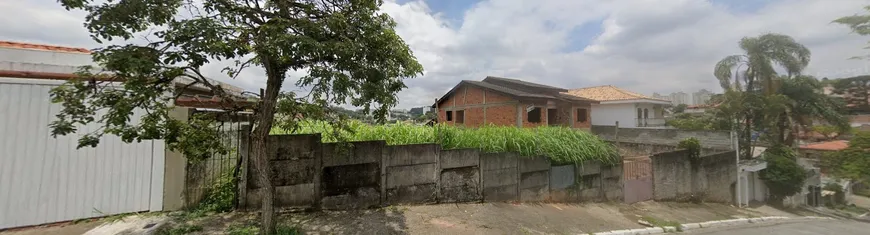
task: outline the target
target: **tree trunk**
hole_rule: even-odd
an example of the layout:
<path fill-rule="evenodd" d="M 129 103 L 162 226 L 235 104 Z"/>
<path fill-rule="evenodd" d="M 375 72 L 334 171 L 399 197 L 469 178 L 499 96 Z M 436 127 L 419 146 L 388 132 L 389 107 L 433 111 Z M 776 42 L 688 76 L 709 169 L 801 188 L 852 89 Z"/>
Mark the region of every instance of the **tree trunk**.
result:
<path fill-rule="evenodd" d="M 257 179 L 262 186 L 262 190 L 261 195 L 262 199 L 261 224 L 260 234 L 270 235 L 275 233 L 276 224 L 275 215 L 275 189 L 271 180 L 271 170 L 268 162 L 270 157 L 266 154 L 270 144 L 267 141 L 273 122 L 278 95 L 283 81 L 283 77 L 284 73 L 274 68 L 273 64 L 266 62 L 264 64 L 267 74 L 267 79 L 266 88 L 257 111 L 257 124 L 252 134 L 252 159 L 254 159 L 254 165 L 258 173 Z"/>

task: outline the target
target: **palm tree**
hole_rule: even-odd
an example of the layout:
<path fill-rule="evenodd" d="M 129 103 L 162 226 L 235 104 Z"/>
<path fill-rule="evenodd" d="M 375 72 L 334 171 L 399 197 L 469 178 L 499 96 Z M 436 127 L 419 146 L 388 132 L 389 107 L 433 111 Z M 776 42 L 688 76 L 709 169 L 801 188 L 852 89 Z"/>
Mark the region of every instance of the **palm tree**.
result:
<path fill-rule="evenodd" d="M 773 129 L 777 131 L 772 137 L 776 138 L 777 142 L 782 143 L 788 146 L 795 143 L 796 134 L 801 132 L 808 133 L 814 121 L 822 121 L 835 127 L 839 133 L 846 133 L 850 128 L 850 124 L 847 118 L 842 114 L 845 108 L 842 103 L 822 93 L 822 83 L 812 76 L 796 76 L 791 78 L 787 77 L 781 77 L 781 85 L 778 90 L 778 94 L 769 97 L 765 113 L 772 119 L 764 123 L 774 123 Z"/>
<path fill-rule="evenodd" d="M 746 54 L 727 56 L 716 64 L 714 74 L 725 91 L 739 94 L 733 95 L 730 103 L 737 104 L 742 107 L 739 112 L 734 112 L 732 118 L 738 120 L 740 136 L 741 157 L 749 159 L 751 152 L 751 131 L 754 129 L 759 130 L 758 126 L 753 127 L 754 123 L 761 121 L 763 117 L 756 112 L 762 109 L 764 96 L 774 94 L 778 89 L 779 83 L 775 65 L 784 68 L 789 78 L 798 75 L 808 65 L 811 54 L 809 50 L 789 36 L 778 34 L 765 34 L 757 37 L 747 37 L 740 40 L 739 46 Z"/>
<path fill-rule="evenodd" d="M 756 91 L 759 87 L 754 86 L 761 82 L 761 90 L 767 94 L 771 94 L 776 91 L 775 79 L 779 76 L 774 65 L 780 65 L 790 77 L 798 75 L 809 63 L 811 54 L 809 50 L 789 36 L 778 34 L 765 34 L 758 37 L 747 37 L 740 40 L 739 45 L 745 52 L 745 54 L 727 56 L 716 64 L 714 74 L 719 81 L 723 89 L 730 90 Z M 746 89 L 742 90 L 745 82 Z"/>

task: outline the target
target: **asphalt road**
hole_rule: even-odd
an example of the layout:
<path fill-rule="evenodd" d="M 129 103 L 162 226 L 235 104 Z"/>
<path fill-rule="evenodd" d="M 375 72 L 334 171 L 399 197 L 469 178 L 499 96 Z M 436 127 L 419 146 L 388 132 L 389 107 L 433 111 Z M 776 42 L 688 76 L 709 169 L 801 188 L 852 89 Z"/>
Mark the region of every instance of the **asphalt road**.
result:
<path fill-rule="evenodd" d="M 827 234 L 846 235 L 859 234 L 863 235 L 870 234 L 870 223 L 859 222 L 848 220 L 810 220 L 808 221 L 796 221 L 773 224 L 762 224 L 749 227 L 734 227 L 714 228 L 690 231 L 686 234 L 728 235 L 760 234 L 767 235 L 778 235 Z"/>

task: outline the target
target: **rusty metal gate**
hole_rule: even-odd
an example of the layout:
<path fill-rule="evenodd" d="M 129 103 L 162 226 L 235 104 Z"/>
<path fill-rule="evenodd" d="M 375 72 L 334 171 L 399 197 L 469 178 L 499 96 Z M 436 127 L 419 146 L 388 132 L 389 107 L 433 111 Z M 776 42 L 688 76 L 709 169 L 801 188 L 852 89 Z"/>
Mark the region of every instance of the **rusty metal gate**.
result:
<path fill-rule="evenodd" d="M 632 203 L 650 200 L 653 198 L 653 180 L 651 159 L 647 157 L 624 161 L 624 191 L 624 199 L 626 203 Z"/>

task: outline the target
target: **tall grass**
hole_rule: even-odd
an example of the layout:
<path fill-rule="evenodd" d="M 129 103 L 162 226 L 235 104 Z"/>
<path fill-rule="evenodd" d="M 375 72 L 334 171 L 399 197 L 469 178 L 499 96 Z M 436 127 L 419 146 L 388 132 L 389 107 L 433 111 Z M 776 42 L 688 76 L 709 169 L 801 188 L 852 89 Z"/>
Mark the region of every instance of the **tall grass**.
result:
<path fill-rule="evenodd" d="M 346 141 L 361 141 L 384 140 L 389 145 L 399 145 L 429 143 L 441 144 L 443 149 L 478 148 L 485 152 L 516 152 L 525 157 L 545 156 L 558 163 L 578 163 L 590 160 L 594 160 L 609 163 L 614 163 L 618 161 L 618 154 L 615 148 L 589 132 L 563 127 L 548 127 L 524 128 L 497 126 L 490 125 L 478 128 L 466 128 L 442 125 L 438 125 L 434 127 L 405 124 L 370 125 L 355 121 L 347 124 L 349 130 L 339 131 L 338 135 Z M 277 129 L 273 129 L 272 134 L 303 134 L 322 133 L 322 141 L 327 143 L 340 141 L 333 133 L 335 129 L 326 122 L 312 121 L 306 121 L 300 124 L 300 128 L 292 133 Z"/>

